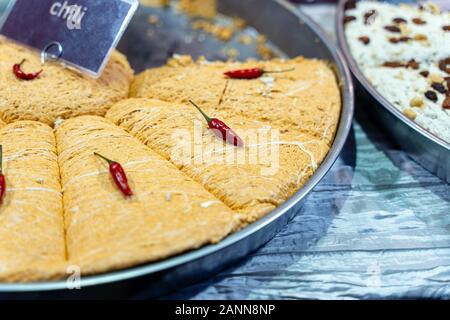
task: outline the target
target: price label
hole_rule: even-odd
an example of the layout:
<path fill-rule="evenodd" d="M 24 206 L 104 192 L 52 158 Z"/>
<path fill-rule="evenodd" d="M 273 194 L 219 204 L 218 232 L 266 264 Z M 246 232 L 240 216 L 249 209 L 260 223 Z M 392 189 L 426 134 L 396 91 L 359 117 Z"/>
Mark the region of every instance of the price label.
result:
<path fill-rule="evenodd" d="M 9 5 L 0 23 L 1 29 L 0 33 L 11 39 L 42 52 L 46 50 L 49 56 L 59 56 L 62 63 L 80 70 L 95 78 L 100 76 L 109 58 L 110 53 L 116 46 L 138 6 L 138 0 L 12 0 Z"/>

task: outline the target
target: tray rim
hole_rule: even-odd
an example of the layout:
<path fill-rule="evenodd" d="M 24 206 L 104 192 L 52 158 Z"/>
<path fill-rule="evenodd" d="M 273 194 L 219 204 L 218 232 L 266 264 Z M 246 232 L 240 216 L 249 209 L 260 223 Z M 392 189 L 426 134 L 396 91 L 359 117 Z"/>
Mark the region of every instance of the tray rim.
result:
<path fill-rule="evenodd" d="M 344 56 L 332 39 L 323 29 L 306 14 L 293 5 L 284 0 L 268 0 L 276 3 L 295 16 L 309 28 L 314 33 L 327 49 L 339 74 L 336 74 L 341 93 L 341 111 L 339 123 L 334 140 L 327 155 L 316 171 L 302 188 L 295 193 L 281 205 L 260 219 L 241 230 L 228 236 L 217 244 L 209 245 L 162 260 L 120 270 L 113 271 L 102 274 L 81 277 L 80 284 L 83 289 L 94 286 L 127 280 L 170 269 L 207 256 L 239 242 L 274 222 L 284 215 L 309 194 L 312 189 L 320 182 L 331 168 L 339 156 L 350 132 L 352 125 L 354 110 L 354 88 L 350 70 Z M 0 293 L 26 293 L 68 290 L 66 280 L 24 283 L 0 283 Z"/>
<path fill-rule="evenodd" d="M 432 133 L 404 115 L 377 90 L 369 81 L 362 72 L 350 51 L 346 40 L 344 24 L 342 22 L 345 14 L 344 5 L 349 0 L 339 0 L 336 8 L 335 25 L 336 34 L 339 47 L 347 61 L 347 63 L 353 75 L 369 94 L 388 111 L 412 129 L 426 138 L 433 143 L 445 149 L 450 152 L 450 143 Z M 380 2 L 387 2 L 383 0 L 374 0 Z M 355 0 L 358 2 L 363 0 Z"/>

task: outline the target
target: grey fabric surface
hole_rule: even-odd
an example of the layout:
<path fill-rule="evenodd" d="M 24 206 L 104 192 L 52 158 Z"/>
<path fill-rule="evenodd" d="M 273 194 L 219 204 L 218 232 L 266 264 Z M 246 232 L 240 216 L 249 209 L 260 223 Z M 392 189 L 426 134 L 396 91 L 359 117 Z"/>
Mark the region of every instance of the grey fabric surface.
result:
<path fill-rule="evenodd" d="M 172 299 L 296 299 L 300 298 L 317 299 L 404 298 L 450 298 L 450 186 L 437 178 L 418 165 L 392 143 L 388 136 L 375 124 L 371 122 L 364 109 L 368 107 L 357 103 L 357 112 L 352 131 L 341 156 L 326 177 L 310 194 L 302 210 L 273 240 L 238 264 L 201 283 L 182 289 L 166 297 Z M 334 6 L 320 5 L 305 10 L 321 23 L 328 32 L 333 32 Z"/>

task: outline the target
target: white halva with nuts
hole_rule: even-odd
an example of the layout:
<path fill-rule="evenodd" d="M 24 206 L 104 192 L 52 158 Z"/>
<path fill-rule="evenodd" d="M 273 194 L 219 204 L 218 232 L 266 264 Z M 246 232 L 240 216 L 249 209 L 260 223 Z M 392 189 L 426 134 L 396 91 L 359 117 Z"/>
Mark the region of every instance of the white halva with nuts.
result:
<path fill-rule="evenodd" d="M 344 21 L 347 42 L 354 59 L 365 76 L 380 93 L 406 116 L 445 141 L 450 143 L 450 12 L 440 12 L 438 7 L 431 3 L 424 4 L 421 8 L 404 4 L 396 5 L 374 1 L 362 1 L 356 2 L 352 1 L 347 2 Z"/>

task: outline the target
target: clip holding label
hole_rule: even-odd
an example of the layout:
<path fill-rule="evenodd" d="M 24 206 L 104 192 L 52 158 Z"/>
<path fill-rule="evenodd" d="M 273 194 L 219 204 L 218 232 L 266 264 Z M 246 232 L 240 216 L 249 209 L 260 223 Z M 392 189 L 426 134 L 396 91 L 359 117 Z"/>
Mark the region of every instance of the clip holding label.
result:
<path fill-rule="evenodd" d="M 3 18 L 0 18 L 0 33 L 10 39 L 40 52 L 43 63 L 51 59 L 57 60 L 67 67 L 73 68 L 94 78 L 100 77 L 109 60 L 110 56 L 124 32 L 139 4 L 138 0 L 11 0 Z M 30 32 L 30 30 L 39 30 L 39 32 Z M 43 54 L 41 48 L 45 48 Z"/>
<path fill-rule="evenodd" d="M 56 61 L 60 59 L 62 57 L 63 53 L 63 49 L 62 44 L 57 41 L 55 41 L 48 44 L 47 44 L 41 52 L 41 65 L 44 65 L 47 60 L 52 60 Z M 56 55 L 54 54 L 49 53 L 50 49 L 54 47 L 56 47 L 58 51 Z"/>

